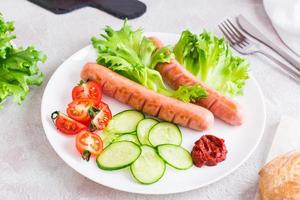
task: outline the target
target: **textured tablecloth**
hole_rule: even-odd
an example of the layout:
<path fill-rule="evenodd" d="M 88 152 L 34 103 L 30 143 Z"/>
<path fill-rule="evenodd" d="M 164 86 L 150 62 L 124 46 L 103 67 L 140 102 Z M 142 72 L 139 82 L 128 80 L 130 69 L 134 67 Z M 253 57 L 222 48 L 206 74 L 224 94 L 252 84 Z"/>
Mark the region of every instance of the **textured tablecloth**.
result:
<path fill-rule="evenodd" d="M 284 114 L 300 118 L 300 86 L 286 77 L 269 61 L 263 58 L 259 58 L 262 65 L 252 67 L 252 72 L 261 86 L 266 98 L 267 112 L 267 120 L 265 132 L 261 142 L 252 156 L 236 171 L 222 180 L 203 188 L 189 192 L 173 195 L 153 196 L 139 195 L 116 191 L 93 182 L 80 175 L 62 161 L 54 151 L 45 137 L 40 118 L 40 104 L 44 88 L 51 75 L 62 62 L 76 51 L 88 44 L 91 36 L 98 34 L 101 28 L 106 25 L 118 27 L 122 24 L 122 21 L 93 8 L 86 8 L 64 15 L 55 15 L 26 1 L 20 0 L 0 0 L 0 12 L 8 19 L 15 21 L 17 38 L 15 43 L 25 45 L 34 44 L 39 49 L 43 50 L 48 56 L 48 61 L 43 65 L 42 70 L 46 75 L 45 83 L 41 87 L 33 88 L 30 94 L 22 106 L 18 106 L 8 101 L 0 112 L 0 199 L 25 199 L 70 199 L 74 200 L 81 199 L 99 199 L 104 200 L 109 199 L 113 200 L 120 199 L 140 199 L 144 200 L 161 199 L 184 200 L 189 199 L 233 200 L 238 199 L 247 200 L 253 199 L 257 186 L 258 177 L 257 172 L 264 162 L 276 128 L 281 115 Z M 208 30 L 215 30 L 218 23 L 227 17 L 232 17 L 242 13 L 267 34 L 270 39 L 281 45 L 280 41 L 274 33 L 268 18 L 264 12 L 261 0 L 191 0 L 187 1 L 177 0 L 168 0 L 160 1 L 150 0 L 145 2 L 148 7 L 148 12 L 141 17 L 130 22 L 134 26 L 141 26 L 147 31 L 155 31 L 179 33 L 184 29 L 188 28 L 194 31 L 201 31 L 204 27 Z"/>

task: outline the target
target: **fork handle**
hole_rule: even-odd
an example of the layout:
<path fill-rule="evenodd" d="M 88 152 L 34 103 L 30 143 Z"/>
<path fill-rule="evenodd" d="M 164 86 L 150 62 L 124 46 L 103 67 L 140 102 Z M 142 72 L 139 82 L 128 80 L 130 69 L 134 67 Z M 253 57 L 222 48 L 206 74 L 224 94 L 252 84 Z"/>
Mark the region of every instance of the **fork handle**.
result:
<path fill-rule="evenodd" d="M 259 53 L 263 55 L 271 60 L 283 69 L 283 71 L 285 71 L 287 75 L 288 75 L 295 80 L 295 81 L 300 82 L 300 72 L 297 70 L 293 70 L 291 67 L 284 63 L 279 60 L 273 56 L 265 52 L 261 51 L 257 51 L 257 53 Z"/>
<path fill-rule="evenodd" d="M 300 61 L 294 58 L 286 52 L 287 51 L 283 49 L 279 46 L 274 43 L 270 40 L 253 25 L 243 16 L 241 15 L 240 14 L 237 18 L 238 23 L 241 29 L 245 31 L 245 32 L 249 34 L 257 40 L 273 50 L 276 53 L 284 59 L 289 63 L 295 67 L 298 72 L 300 72 Z"/>

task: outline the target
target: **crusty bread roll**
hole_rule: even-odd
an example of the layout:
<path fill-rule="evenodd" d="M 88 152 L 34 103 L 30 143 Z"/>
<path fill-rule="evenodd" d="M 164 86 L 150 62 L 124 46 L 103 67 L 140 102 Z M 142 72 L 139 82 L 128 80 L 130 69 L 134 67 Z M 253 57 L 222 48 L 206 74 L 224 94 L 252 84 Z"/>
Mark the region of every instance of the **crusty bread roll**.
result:
<path fill-rule="evenodd" d="M 259 186 L 261 198 L 263 200 L 300 200 L 300 151 L 293 151 L 280 156 L 279 156 L 271 161 L 261 169 L 259 173 L 260 177 Z"/>

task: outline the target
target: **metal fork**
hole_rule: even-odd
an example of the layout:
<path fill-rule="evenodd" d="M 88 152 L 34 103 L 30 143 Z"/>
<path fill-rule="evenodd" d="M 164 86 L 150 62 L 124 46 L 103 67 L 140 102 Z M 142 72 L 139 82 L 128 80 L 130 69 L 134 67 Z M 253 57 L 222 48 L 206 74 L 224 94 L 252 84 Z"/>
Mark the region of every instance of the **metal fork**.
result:
<path fill-rule="evenodd" d="M 300 71 L 293 69 L 289 66 L 271 55 L 262 50 L 260 44 L 249 40 L 229 19 L 227 19 L 217 26 L 219 27 L 219 28 L 222 32 L 227 40 L 228 40 L 231 47 L 241 54 L 246 55 L 250 55 L 258 53 L 263 55 L 279 65 L 284 72 L 292 78 L 298 82 L 300 82 Z"/>

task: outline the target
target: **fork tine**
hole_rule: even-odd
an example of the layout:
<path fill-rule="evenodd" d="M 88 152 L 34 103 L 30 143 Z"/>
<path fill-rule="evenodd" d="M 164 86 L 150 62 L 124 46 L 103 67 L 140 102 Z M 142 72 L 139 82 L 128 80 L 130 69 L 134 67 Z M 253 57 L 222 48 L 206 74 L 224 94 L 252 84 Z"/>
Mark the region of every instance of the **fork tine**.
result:
<path fill-rule="evenodd" d="M 224 29 L 225 29 L 227 33 L 231 38 L 234 42 L 235 43 L 240 43 L 240 39 L 235 36 L 232 32 L 226 25 L 223 21 L 221 24 L 221 25 L 223 28 Z"/>
<path fill-rule="evenodd" d="M 240 31 L 238 29 L 229 19 L 225 20 L 229 23 L 234 30 L 234 31 L 241 39 L 240 43 L 244 45 L 245 47 L 248 43 L 249 45 L 249 43 L 246 36 Z M 231 30 L 233 31 L 232 28 Z M 230 26 L 229 27 L 230 29 Z M 247 44 L 244 44 L 245 43 Z"/>
<path fill-rule="evenodd" d="M 219 28 L 224 35 L 227 40 L 228 40 L 231 45 L 233 45 L 235 43 L 232 39 L 226 32 L 223 28 L 222 25 L 218 25 Z"/>
<path fill-rule="evenodd" d="M 236 41 L 241 42 L 244 38 L 239 36 L 232 28 L 230 25 L 230 24 L 227 23 L 227 21 L 222 22 L 224 23 L 225 27 L 229 29 L 232 35 L 234 35 L 234 37 L 238 40 Z"/>
<path fill-rule="evenodd" d="M 236 33 L 240 35 L 240 37 L 245 38 L 246 38 L 244 34 L 240 32 L 236 26 L 228 19 L 227 20 L 227 21 L 236 32 Z"/>

